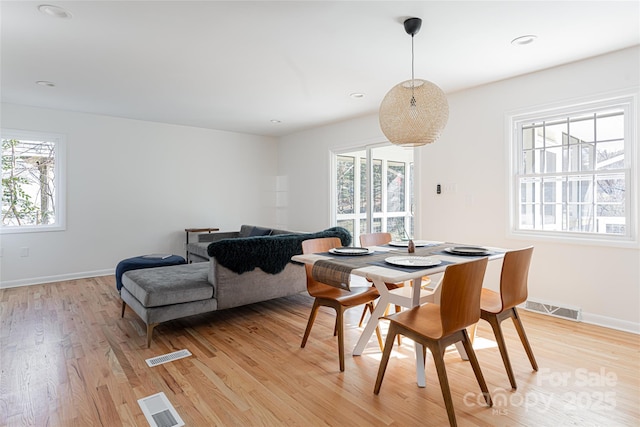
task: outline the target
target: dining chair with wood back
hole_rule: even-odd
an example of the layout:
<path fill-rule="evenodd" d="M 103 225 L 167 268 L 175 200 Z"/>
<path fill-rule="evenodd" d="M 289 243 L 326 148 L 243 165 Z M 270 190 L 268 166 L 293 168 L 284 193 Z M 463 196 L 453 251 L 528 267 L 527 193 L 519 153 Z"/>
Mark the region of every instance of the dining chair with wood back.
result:
<path fill-rule="evenodd" d="M 481 292 L 481 318 L 487 321 L 492 327 L 504 365 L 513 389 L 518 388 L 507 350 L 503 332 L 500 323 L 507 318 L 511 318 L 534 371 L 538 371 L 538 366 L 518 312 L 516 306 L 526 301 L 528 294 L 528 275 L 534 247 L 528 247 L 523 249 L 510 251 L 505 254 L 502 267 L 499 293 L 485 288 Z"/>
<path fill-rule="evenodd" d="M 378 232 L 374 233 L 361 234 L 359 238 L 361 247 L 367 247 L 383 245 L 388 243 L 392 241 L 391 233 L 383 232 Z M 362 313 L 359 323 L 359 326 L 362 326 L 365 317 L 367 312 L 372 313 L 373 311 L 369 306 L 365 306 Z M 389 290 L 396 289 L 400 287 L 404 286 L 404 283 L 385 283 L 385 284 Z M 395 306 L 395 311 L 400 312 L 403 308 L 400 306 Z M 371 281 L 370 278 L 366 280 Z"/>
<path fill-rule="evenodd" d="M 386 244 L 392 241 L 392 237 L 391 233 L 385 232 L 375 232 L 371 233 L 361 234 L 359 238 L 361 246 L 364 247 L 377 246 Z"/>
<path fill-rule="evenodd" d="M 365 304 L 370 306 L 373 311 L 373 303 L 380 295 L 374 287 L 353 288 L 349 290 L 338 288 L 318 281 L 313 278 L 313 266 L 306 263 L 307 289 L 308 293 L 314 298 L 314 302 L 303 337 L 301 347 L 304 349 L 319 309 L 321 306 L 330 307 L 336 311 L 336 320 L 334 330 L 334 337 L 337 333 L 340 371 L 344 371 L 345 367 L 344 352 L 344 313 L 347 309 Z M 322 253 L 341 246 L 341 240 L 336 238 L 305 239 L 302 243 L 303 254 Z M 375 327 L 379 344 L 382 349 L 382 340 L 379 328 Z"/>
<path fill-rule="evenodd" d="M 396 335 L 401 334 L 423 345 L 425 357 L 427 347 L 433 356 L 450 425 L 457 425 L 450 388 L 444 361 L 445 350 L 449 345 L 459 342 L 464 346 L 476 378 L 488 407 L 493 405 L 489 391 L 470 341 L 466 328 L 480 320 L 480 296 L 488 259 L 482 258 L 472 261 L 451 265 L 446 268 L 441 286 L 440 304 L 427 303 L 399 313 L 384 317 L 390 321 L 387 337 L 374 389 L 375 395 L 379 393 Z"/>

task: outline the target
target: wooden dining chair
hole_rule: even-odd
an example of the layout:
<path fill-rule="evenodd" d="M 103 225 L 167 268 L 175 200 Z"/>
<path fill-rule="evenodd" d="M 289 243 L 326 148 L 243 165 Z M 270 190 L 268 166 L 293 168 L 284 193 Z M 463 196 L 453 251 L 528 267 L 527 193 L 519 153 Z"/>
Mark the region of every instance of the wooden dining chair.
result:
<path fill-rule="evenodd" d="M 359 238 L 361 247 L 377 246 L 386 244 L 392 241 L 392 237 L 391 233 L 385 232 L 376 232 L 370 233 L 361 234 Z"/>
<path fill-rule="evenodd" d="M 519 315 L 516 306 L 526 301 L 528 293 L 528 274 L 533 251 L 533 247 L 510 251 L 505 254 L 502 267 L 499 293 L 486 288 L 481 291 L 481 318 L 489 322 L 493 330 L 503 362 L 513 389 L 518 388 L 508 354 L 501 326 L 501 322 L 506 319 L 511 318 L 534 371 L 538 371 L 538 366 Z"/>
<path fill-rule="evenodd" d="M 372 233 L 360 234 L 360 246 L 365 247 L 378 246 L 386 244 L 392 241 L 392 237 L 391 233 L 385 232 L 376 232 Z M 385 284 L 390 291 L 404 286 L 404 282 L 398 283 L 391 283 L 385 282 Z M 360 328 L 361 327 L 368 310 L 371 314 L 372 312 L 371 306 L 365 306 L 362 313 L 359 323 Z M 431 282 L 429 277 L 425 275 L 422 279 L 421 287 L 427 287 Z M 403 308 L 397 304 L 395 307 L 395 312 L 400 312 Z M 401 339 L 399 335 L 398 339 L 398 343 L 401 344 Z M 387 313 L 388 307 L 385 311 L 385 316 Z M 366 280 L 370 281 L 372 280 L 368 279 Z"/>
<path fill-rule="evenodd" d="M 473 261 L 450 265 L 445 271 L 441 286 L 441 295 L 440 304 L 429 303 L 383 318 L 391 321 L 374 389 L 374 394 L 379 394 L 380 389 L 396 335 L 401 334 L 423 345 L 425 357 L 427 347 L 433 356 L 450 425 L 456 426 L 456 421 L 452 398 L 444 361 L 445 347 L 458 342 L 462 342 L 487 405 L 493 405 L 487 386 L 469 338 L 466 328 L 480 320 L 480 296 L 488 258 L 482 258 Z"/>
<path fill-rule="evenodd" d="M 392 241 L 391 233 L 383 232 L 379 232 L 377 233 L 373 233 L 361 234 L 359 238 L 361 247 L 367 247 L 383 245 Z M 369 305 L 364 307 L 359 323 L 360 328 L 361 327 L 368 310 L 370 314 L 374 311 Z M 403 283 L 385 283 L 385 284 L 389 290 L 396 289 L 405 285 Z M 403 307 L 395 305 L 395 312 L 401 312 L 402 308 Z M 385 310 L 385 315 L 388 313 Z M 368 278 L 367 280 L 371 282 Z"/>
<path fill-rule="evenodd" d="M 373 311 L 373 303 L 379 296 L 378 291 L 373 287 L 352 288 L 351 290 L 340 289 L 315 280 L 312 275 L 313 265 L 305 264 L 307 280 L 307 291 L 314 299 L 313 305 L 302 341 L 301 347 L 304 349 L 318 311 L 321 306 L 330 307 L 336 311 L 336 320 L 334 330 L 334 337 L 337 333 L 340 371 L 344 371 L 345 367 L 344 354 L 344 313 L 347 309 L 364 304 L 369 305 Z M 333 248 L 342 246 L 339 238 L 319 238 L 304 240 L 302 244 L 303 254 L 326 252 Z M 376 332 L 379 344 L 382 350 L 382 339 L 378 326 Z"/>

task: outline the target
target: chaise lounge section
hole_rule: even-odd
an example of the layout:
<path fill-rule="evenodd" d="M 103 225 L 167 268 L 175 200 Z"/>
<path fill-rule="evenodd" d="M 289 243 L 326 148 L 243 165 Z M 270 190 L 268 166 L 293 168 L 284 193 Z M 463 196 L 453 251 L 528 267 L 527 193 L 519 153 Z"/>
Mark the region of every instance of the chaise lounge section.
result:
<path fill-rule="evenodd" d="M 255 236 L 225 238 L 206 243 L 208 262 L 203 262 L 126 271 L 116 283 L 121 283 L 122 317 L 128 305 L 147 325 L 147 347 L 150 347 L 154 328 L 160 323 L 197 314 L 226 309 L 291 295 L 306 291 L 306 276 L 304 266 L 291 261 L 291 257 L 302 252 L 301 244 L 303 240 L 321 237 L 339 237 L 344 246 L 351 244 L 351 236 L 345 228 L 336 227 L 315 233 L 283 233 L 272 235 L 268 234 Z"/>

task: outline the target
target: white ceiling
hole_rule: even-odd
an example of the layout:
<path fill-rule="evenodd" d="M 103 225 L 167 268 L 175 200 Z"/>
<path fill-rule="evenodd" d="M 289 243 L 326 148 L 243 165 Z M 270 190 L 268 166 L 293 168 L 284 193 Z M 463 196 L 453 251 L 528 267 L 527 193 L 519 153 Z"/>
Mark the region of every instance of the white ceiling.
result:
<path fill-rule="evenodd" d="M 3 102 L 264 135 L 277 136 L 324 124 L 376 112 L 385 93 L 396 84 L 411 77 L 411 37 L 406 34 L 401 22 L 412 16 L 423 18 L 422 30 L 415 38 L 415 77 L 432 81 L 448 93 L 629 47 L 640 43 L 640 1 L 429 1 L 413 2 L 391 1 L 49 1 L 4 1 L 0 2 L 1 24 L 1 94 Z M 72 13 L 72 19 L 59 19 L 38 12 L 37 5 L 44 3 L 60 6 Z M 509 41 L 526 33 L 539 36 L 535 44 L 513 47 Z M 56 87 L 44 87 L 34 83 L 40 80 L 55 82 Z M 362 100 L 349 97 L 352 92 L 366 93 Z"/>

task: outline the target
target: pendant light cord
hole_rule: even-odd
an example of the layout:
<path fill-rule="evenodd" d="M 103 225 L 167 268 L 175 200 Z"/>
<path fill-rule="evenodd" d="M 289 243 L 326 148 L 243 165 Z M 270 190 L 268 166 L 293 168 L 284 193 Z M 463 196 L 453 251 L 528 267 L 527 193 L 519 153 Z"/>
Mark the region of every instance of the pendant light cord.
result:
<path fill-rule="evenodd" d="M 411 37 L 412 37 L 411 42 L 411 54 L 412 58 L 411 65 L 412 71 L 411 78 L 411 82 L 412 96 L 410 101 L 410 105 L 414 107 L 416 106 L 416 102 L 414 94 L 415 83 L 414 74 L 414 35 L 412 32 Z"/>
<path fill-rule="evenodd" d="M 412 44 L 411 42 L 412 51 L 411 49 L 412 60 L 411 65 L 412 63 L 412 84 L 413 86 L 414 74 L 414 36 L 412 33 Z"/>

